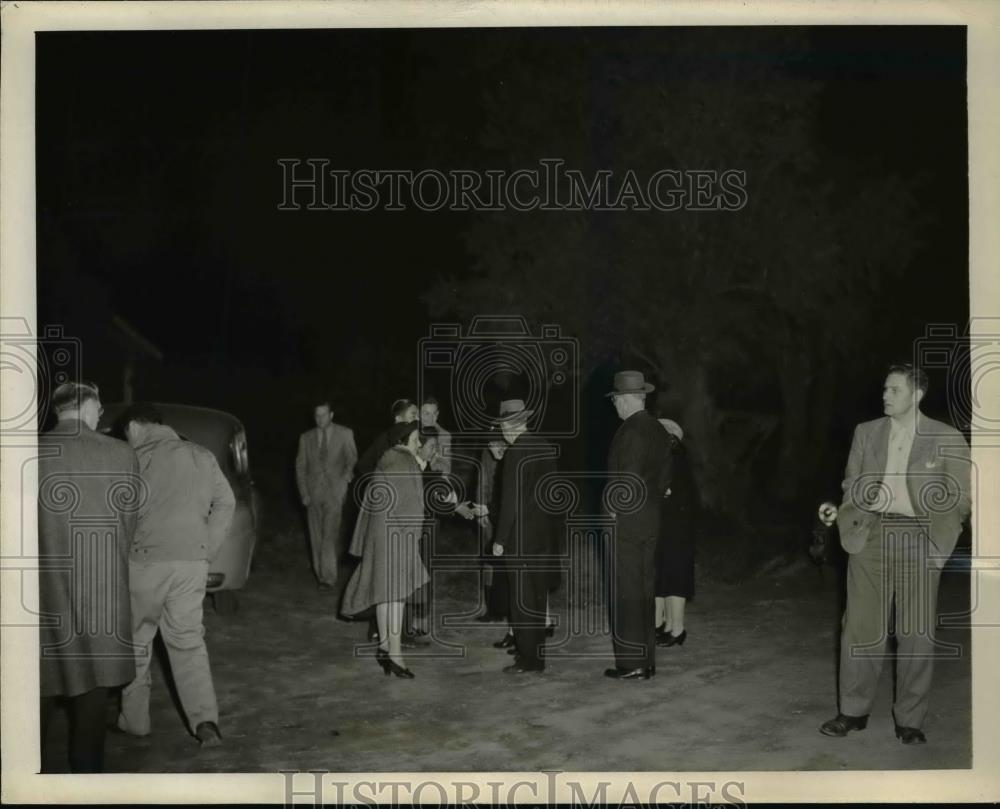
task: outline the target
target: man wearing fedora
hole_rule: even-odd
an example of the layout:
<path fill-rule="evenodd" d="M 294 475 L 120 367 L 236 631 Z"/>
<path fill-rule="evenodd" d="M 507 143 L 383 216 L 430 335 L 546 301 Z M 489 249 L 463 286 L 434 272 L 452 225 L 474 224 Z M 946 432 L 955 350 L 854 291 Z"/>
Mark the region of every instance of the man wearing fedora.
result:
<path fill-rule="evenodd" d="M 654 390 L 640 371 L 616 372 L 610 397 L 622 423 L 614 436 L 609 450 L 608 469 L 609 478 L 604 497 L 605 508 L 615 521 L 610 558 L 612 591 L 609 600 L 615 667 L 605 670 L 606 677 L 625 680 L 648 679 L 655 674 L 655 627 L 652 619 L 655 611 L 655 550 L 660 529 L 661 499 L 669 485 L 670 465 L 670 445 L 667 433 L 653 415 L 646 410 L 646 395 Z"/>
<path fill-rule="evenodd" d="M 928 388 L 926 373 L 911 364 L 890 365 L 883 389 L 884 417 L 857 425 L 846 467 L 841 507 L 825 502 L 818 515 L 828 526 L 837 521 L 842 545 L 849 555 L 846 608 L 842 624 L 838 715 L 819 728 L 824 735 L 842 737 L 866 727 L 893 623 L 896 637 L 896 682 L 893 709 L 896 736 L 904 745 L 926 743 L 922 725 L 927 713 L 935 646 L 936 600 L 941 571 L 953 550 L 971 508 L 969 447 L 962 435 L 951 426 L 924 416 L 918 407 Z"/>
<path fill-rule="evenodd" d="M 513 399 L 501 402 L 498 425 L 508 446 L 499 469 L 499 513 L 493 539 L 494 554 L 503 558 L 503 565 L 507 572 L 509 591 L 509 618 L 516 655 L 514 663 L 504 668 L 504 672 L 512 675 L 543 671 L 545 667 L 544 654 L 547 600 L 551 576 L 549 570 L 554 562 L 557 526 L 554 516 L 539 504 L 539 484 L 545 476 L 556 472 L 557 447 L 545 438 L 529 433 L 528 420 L 534 411 L 526 408 L 523 400 Z"/>

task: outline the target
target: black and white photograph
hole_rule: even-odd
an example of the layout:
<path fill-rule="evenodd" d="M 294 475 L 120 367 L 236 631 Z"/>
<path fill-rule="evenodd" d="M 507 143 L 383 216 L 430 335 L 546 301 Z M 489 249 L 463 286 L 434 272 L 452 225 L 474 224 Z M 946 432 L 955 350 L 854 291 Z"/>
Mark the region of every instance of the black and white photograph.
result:
<path fill-rule="evenodd" d="M 872 2 L 853 15 L 714 3 L 675 14 L 645 6 L 474 4 L 190 4 L 189 18 L 161 3 L 4 5 L 3 390 L 4 770 L 19 777 L 9 799 L 32 803 L 48 794 L 112 800 L 91 773 L 143 775 L 131 802 L 245 800 L 238 774 L 272 776 L 258 802 L 743 805 L 764 799 L 857 800 L 995 799 L 996 695 L 987 694 L 996 661 L 995 449 L 1000 446 L 1000 301 L 997 296 L 995 90 L 997 7 Z M 233 790 L 195 787 L 186 774 L 232 776 Z M 71 776 L 63 793 L 45 793 L 53 775 Z"/>

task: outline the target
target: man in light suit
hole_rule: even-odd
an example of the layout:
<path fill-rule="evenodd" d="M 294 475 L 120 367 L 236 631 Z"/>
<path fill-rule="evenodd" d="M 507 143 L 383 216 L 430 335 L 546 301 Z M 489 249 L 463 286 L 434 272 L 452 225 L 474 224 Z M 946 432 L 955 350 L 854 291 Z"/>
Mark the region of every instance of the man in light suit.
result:
<path fill-rule="evenodd" d="M 840 713 L 821 727 L 822 734 L 841 737 L 866 727 L 885 654 L 885 645 L 893 621 L 897 641 L 895 698 L 893 708 L 896 736 L 905 744 L 921 744 L 927 740 L 921 728 L 927 713 L 935 644 L 934 633 L 939 576 L 958 539 L 963 521 L 970 513 L 970 449 L 958 430 L 922 415 L 918 407 L 928 388 L 927 377 L 921 369 L 908 364 L 890 366 L 883 391 L 885 417 L 856 426 L 843 484 L 844 498 L 840 508 L 824 503 L 819 515 L 826 524 L 838 523 L 842 544 L 849 555 L 846 610 L 843 618 L 839 683 Z"/>
<path fill-rule="evenodd" d="M 318 589 L 324 590 L 333 588 L 337 576 L 344 501 L 357 459 L 357 453 L 352 430 L 332 421 L 333 411 L 327 399 L 317 404 L 314 410 L 315 428 L 301 434 L 296 461 L 296 479 L 301 500 L 307 511 L 313 568 L 318 582 Z"/>

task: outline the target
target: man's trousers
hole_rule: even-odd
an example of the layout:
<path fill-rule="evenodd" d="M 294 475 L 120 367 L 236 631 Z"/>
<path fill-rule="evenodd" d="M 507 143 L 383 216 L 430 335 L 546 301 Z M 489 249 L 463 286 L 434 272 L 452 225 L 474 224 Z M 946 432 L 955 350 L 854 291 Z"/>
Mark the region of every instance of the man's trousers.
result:
<path fill-rule="evenodd" d="M 108 687 L 98 687 L 82 694 L 69 697 L 48 696 L 41 699 L 40 735 L 42 747 L 46 748 L 46 738 L 57 703 L 64 700 L 69 714 L 68 756 L 71 773 L 99 773 L 103 770 L 107 701 Z"/>
<path fill-rule="evenodd" d="M 920 729 L 927 713 L 934 654 L 942 649 L 933 639 L 940 571 L 929 558 L 929 539 L 925 527 L 913 519 L 879 518 L 873 525 L 872 533 L 863 549 L 849 558 L 847 578 L 847 604 L 842 624 L 839 691 L 841 713 L 861 717 L 870 713 L 891 632 L 896 636 L 896 689 L 893 710 L 896 725 Z"/>
<path fill-rule="evenodd" d="M 319 583 L 331 586 L 335 584 L 338 573 L 338 558 L 341 551 L 340 544 L 343 514 L 343 499 L 338 500 L 312 501 L 307 508 L 308 527 L 313 569 Z"/>
<path fill-rule="evenodd" d="M 149 705 L 151 684 L 150 667 L 156 633 L 160 631 L 168 653 L 172 673 L 182 707 L 193 732 L 202 721 L 218 722 L 218 710 L 207 650 L 204 640 L 203 607 L 208 569 L 207 561 L 176 561 L 172 562 L 130 562 L 129 571 L 134 644 L 137 648 L 136 679 L 123 690 L 118 728 L 135 735 L 147 735 L 150 731 Z"/>
<path fill-rule="evenodd" d="M 506 569 L 509 591 L 509 624 L 514 636 L 518 662 L 528 668 L 542 669 L 545 665 L 544 652 L 549 573 L 535 569 L 529 564 L 516 562 L 507 564 Z"/>
<path fill-rule="evenodd" d="M 655 596 L 655 558 L 656 536 L 644 537 L 618 537 L 610 560 L 611 568 L 609 601 L 613 648 L 617 669 L 655 668 L 655 628 L 654 624 Z"/>

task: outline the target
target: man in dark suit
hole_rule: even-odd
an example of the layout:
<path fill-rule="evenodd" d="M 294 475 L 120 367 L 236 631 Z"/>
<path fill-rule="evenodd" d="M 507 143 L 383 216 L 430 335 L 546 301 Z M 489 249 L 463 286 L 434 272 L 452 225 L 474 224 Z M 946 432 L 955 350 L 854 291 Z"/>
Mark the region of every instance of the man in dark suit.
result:
<path fill-rule="evenodd" d="M 69 763 L 72 772 L 102 772 L 108 689 L 129 683 L 136 674 L 131 622 L 128 567 L 129 550 L 135 532 L 138 509 L 145 498 L 136 454 L 126 443 L 95 432 L 102 409 L 96 386 L 66 382 L 55 389 L 51 403 L 59 421 L 52 431 L 39 436 L 39 589 L 42 620 L 40 643 L 41 740 L 44 750 L 47 730 L 58 697 L 66 700 L 70 714 Z"/>
<path fill-rule="evenodd" d="M 516 652 L 515 662 L 502 670 L 510 675 L 544 671 L 544 655 L 547 599 L 551 575 L 548 569 L 555 563 L 556 522 L 554 516 L 539 503 L 540 483 L 545 476 L 555 473 L 558 448 L 545 438 L 529 433 L 527 421 L 534 411 L 526 408 L 522 400 L 508 400 L 501 403 L 502 417 L 497 421 L 508 446 L 500 470 L 500 510 L 493 538 L 494 554 L 501 556 L 507 572 L 510 596 L 509 611 Z"/>
<path fill-rule="evenodd" d="M 357 460 L 357 453 L 352 430 L 333 422 L 333 412 L 329 401 L 321 401 L 315 405 L 314 416 L 316 427 L 301 434 L 296 460 L 296 479 L 302 503 L 306 507 L 313 566 L 319 589 L 331 589 L 336 582 L 341 544 L 344 502 Z"/>
<path fill-rule="evenodd" d="M 605 509 L 616 520 L 613 540 L 610 611 L 616 667 L 605 670 L 605 676 L 628 680 L 648 679 L 655 674 L 655 550 L 659 534 L 662 497 L 669 485 L 670 447 L 667 432 L 645 408 L 645 396 L 654 389 L 639 371 L 623 371 L 615 374 L 613 391 L 609 394 L 622 423 L 614 437 L 609 451 L 608 470 L 609 479 L 604 496 Z"/>
<path fill-rule="evenodd" d="M 894 612 L 897 645 L 894 714 L 896 736 L 905 744 L 921 744 L 927 740 L 921 728 L 927 713 L 935 644 L 934 633 L 939 575 L 955 546 L 964 520 L 971 511 L 969 446 L 962 435 L 951 426 L 924 416 L 918 407 L 929 385 L 924 371 L 909 364 L 891 365 L 882 391 L 885 417 L 856 426 L 843 484 L 844 498 L 840 508 L 824 503 L 819 515 L 827 524 L 838 523 L 842 545 L 849 554 L 846 610 L 843 618 L 839 683 L 840 713 L 821 727 L 822 734 L 841 737 L 866 727 L 886 650 L 889 616 Z"/>

